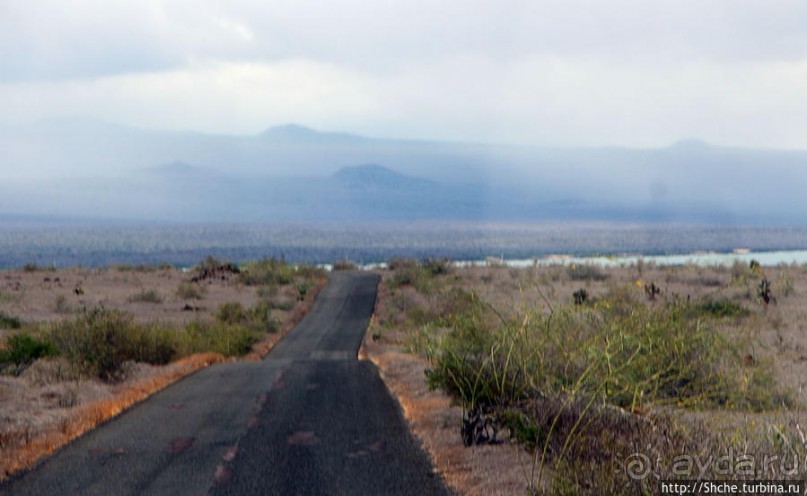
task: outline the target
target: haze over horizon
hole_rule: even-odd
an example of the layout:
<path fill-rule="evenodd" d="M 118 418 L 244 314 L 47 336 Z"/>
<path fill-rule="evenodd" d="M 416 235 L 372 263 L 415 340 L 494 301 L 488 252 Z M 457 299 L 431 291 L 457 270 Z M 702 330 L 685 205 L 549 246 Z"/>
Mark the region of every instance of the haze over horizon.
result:
<path fill-rule="evenodd" d="M 341 0 L 324 4 L 310 0 L 290 2 L 136 1 L 28 2 L 12 0 L 0 4 L 0 123 L 12 127 L 64 116 L 79 116 L 148 129 L 178 130 L 233 135 L 256 135 L 268 127 L 291 123 L 373 137 L 461 142 L 553 146 L 612 146 L 654 149 L 692 138 L 718 145 L 778 149 L 807 149 L 807 94 L 802 90 L 807 73 L 807 5 L 797 0 L 775 2 L 718 0 L 706 3 L 688 0 L 674 2 L 514 0 L 493 4 L 482 1 L 410 2 L 395 4 Z"/>
<path fill-rule="evenodd" d="M 595 0 L 416 1 L 401 3 L 287 1 L 85 0 L 78 2 L 9 0 L 0 4 L 0 214 L 204 222 L 337 221 L 392 220 L 693 222 L 735 225 L 807 225 L 807 91 L 807 2 L 785 0 L 772 4 L 758 0 L 675 1 Z"/>

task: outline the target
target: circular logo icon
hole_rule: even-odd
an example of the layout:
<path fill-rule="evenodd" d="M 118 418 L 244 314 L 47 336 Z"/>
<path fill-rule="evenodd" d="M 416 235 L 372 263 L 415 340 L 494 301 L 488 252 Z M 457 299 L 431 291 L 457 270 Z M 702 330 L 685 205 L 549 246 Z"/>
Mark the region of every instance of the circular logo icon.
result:
<path fill-rule="evenodd" d="M 651 464 L 650 460 L 646 455 L 639 453 L 634 453 L 627 458 L 625 468 L 627 475 L 634 480 L 643 480 L 650 474 L 651 468 Z"/>

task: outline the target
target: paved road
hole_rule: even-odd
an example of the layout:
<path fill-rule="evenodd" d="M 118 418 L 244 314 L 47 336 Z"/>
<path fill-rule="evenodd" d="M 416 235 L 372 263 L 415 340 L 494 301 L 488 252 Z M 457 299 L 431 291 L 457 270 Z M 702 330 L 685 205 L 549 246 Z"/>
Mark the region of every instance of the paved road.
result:
<path fill-rule="evenodd" d="M 223 364 L 209 367 L 169 387 L 110 422 L 76 440 L 33 469 L 0 486 L 0 495 L 245 495 L 444 495 L 450 494 L 407 429 L 398 406 L 387 391 L 372 363 L 355 359 L 375 301 L 377 276 L 359 273 L 335 273 L 310 312 L 262 362 Z"/>

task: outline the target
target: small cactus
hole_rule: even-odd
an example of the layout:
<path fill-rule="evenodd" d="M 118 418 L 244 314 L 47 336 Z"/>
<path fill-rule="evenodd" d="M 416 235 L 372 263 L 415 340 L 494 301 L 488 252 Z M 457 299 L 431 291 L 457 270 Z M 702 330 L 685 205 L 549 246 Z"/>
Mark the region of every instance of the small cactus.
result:
<path fill-rule="evenodd" d="M 657 296 L 660 295 L 661 291 L 659 287 L 654 283 L 649 284 L 651 285 L 646 285 L 644 288 L 647 297 L 649 301 L 655 301 Z"/>
<path fill-rule="evenodd" d="M 773 296 L 771 288 L 771 283 L 767 278 L 763 278 L 759 285 L 758 290 L 758 295 L 764 302 L 767 307 L 771 302 L 776 303 L 775 297 Z"/>

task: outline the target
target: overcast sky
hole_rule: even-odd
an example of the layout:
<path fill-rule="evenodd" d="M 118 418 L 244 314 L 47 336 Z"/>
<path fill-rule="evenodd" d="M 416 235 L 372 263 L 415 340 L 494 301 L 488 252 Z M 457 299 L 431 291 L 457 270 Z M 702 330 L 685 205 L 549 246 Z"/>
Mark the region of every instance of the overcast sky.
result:
<path fill-rule="evenodd" d="M 252 135 L 272 125 L 294 122 L 318 128 L 377 136 L 550 145 L 591 145 L 664 146 L 683 138 L 698 138 L 717 144 L 807 149 L 807 3 L 803 0 L 345 0 L 166 1 L 150 0 L 0 0 L 0 123 L 15 125 L 58 116 L 84 116 L 144 127 Z"/>

